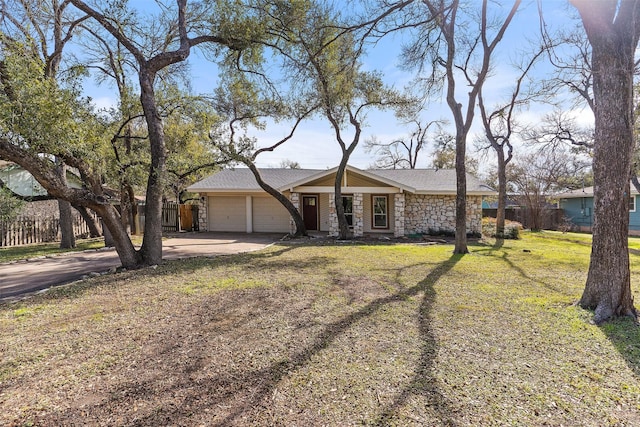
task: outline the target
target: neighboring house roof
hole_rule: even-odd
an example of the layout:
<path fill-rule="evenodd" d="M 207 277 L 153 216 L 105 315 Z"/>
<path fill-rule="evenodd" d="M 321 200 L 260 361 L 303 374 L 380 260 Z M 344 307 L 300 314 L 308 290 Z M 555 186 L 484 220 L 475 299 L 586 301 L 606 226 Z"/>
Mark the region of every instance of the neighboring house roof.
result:
<path fill-rule="evenodd" d="M 348 165 L 346 170 L 380 182 L 412 193 L 429 194 L 456 194 L 456 181 L 455 170 L 415 169 L 378 169 L 362 170 Z M 188 187 L 187 190 L 193 192 L 224 192 L 239 191 L 258 192 L 262 191 L 250 170 L 246 168 L 234 168 L 220 171 Z M 269 185 L 282 191 L 307 184 L 320 178 L 334 174 L 338 168 L 326 170 L 298 169 L 273 169 L 267 168 L 259 170 L 263 179 Z M 467 175 L 467 194 L 472 195 L 494 195 L 495 191 L 471 175 Z"/>
<path fill-rule="evenodd" d="M 559 198 L 564 199 L 574 198 L 593 197 L 594 193 L 594 188 L 592 185 L 591 187 L 587 187 L 574 190 L 559 194 L 555 197 Z M 632 183 L 630 186 L 632 196 L 640 194 Z"/>

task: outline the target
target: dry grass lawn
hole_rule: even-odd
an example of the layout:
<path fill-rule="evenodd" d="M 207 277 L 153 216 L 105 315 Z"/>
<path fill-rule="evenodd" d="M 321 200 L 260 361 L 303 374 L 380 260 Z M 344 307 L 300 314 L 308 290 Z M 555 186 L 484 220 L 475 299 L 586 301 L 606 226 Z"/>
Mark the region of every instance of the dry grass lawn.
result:
<path fill-rule="evenodd" d="M 470 256 L 452 256 L 452 245 L 378 244 L 282 244 L 251 254 L 165 263 L 158 268 L 99 277 L 17 303 L 0 303 L 0 425 L 211 426 L 349 426 L 353 425 L 478 426 L 506 425 L 523 426 L 640 426 L 640 329 L 625 319 L 599 327 L 590 323 L 591 314 L 575 306 L 585 281 L 589 252 L 589 237 L 575 234 L 525 234 L 522 240 L 473 244 Z M 633 291 L 638 301 L 640 274 L 640 256 L 631 251 Z M 632 248 L 640 247 L 640 241 L 631 241 Z"/>

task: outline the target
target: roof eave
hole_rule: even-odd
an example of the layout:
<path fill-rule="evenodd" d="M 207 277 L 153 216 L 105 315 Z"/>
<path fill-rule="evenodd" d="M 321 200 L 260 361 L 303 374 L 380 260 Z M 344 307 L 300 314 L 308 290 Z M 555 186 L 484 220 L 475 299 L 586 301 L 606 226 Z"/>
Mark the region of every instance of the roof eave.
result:
<path fill-rule="evenodd" d="M 223 188 L 225 189 L 217 188 L 199 188 L 187 187 L 186 191 L 193 193 L 261 193 L 265 191 L 260 188 L 256 189 L 238 188 Z"/>

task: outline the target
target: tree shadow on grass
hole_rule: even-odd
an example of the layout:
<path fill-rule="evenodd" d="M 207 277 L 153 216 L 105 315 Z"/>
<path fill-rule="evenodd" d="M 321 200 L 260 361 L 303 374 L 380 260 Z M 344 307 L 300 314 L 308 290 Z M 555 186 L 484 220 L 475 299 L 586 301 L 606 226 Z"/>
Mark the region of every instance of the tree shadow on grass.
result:
<path fill-rule="evenodd" d="M 631 318 L 621 318 L 602 324 L 600 328 L 614 346 L 618 352 L 624 359 L 627 364 L 637 377 L 640 377 L 640 327 Z"/>
<path fill-rule="evenodd" d="M 539 285 L 553 292 L 569 296 L 574 294 L 567 294 L 567 293 L 562 286 L 554 286 L 551 284 L 538 278 L 532 276 L 519 265 L 510 258 L 508 253 L 505 249 L 499 252 L 497 251 L 502 248 L 504 243 L 504 239 L 497 240 L 495 244 L 488 248 L 484 248 L 475 252 L 485 252 L 485 254 L 483 255 L 501 259 L 504 263 L 505 262 L 510 270 L 516 272 L 521 277 L 526 280 Z M 529 253 L 528 255 L 533 255 Z"/>
<path fill-rule="evenodd" d="M 402 419 L 401 410 L 412 396 L 420 396 L 440 420 L 440 425 L 453 425 L 450 401 L 439 392 L 433 372 L 437 343 L 432 324 L 432 309 L 436 294 L 433 285 L 451 270 L 462 256 L 454 255 L 449 259 L 436 265 L 424 279 L 412 286 L 401 289 L 389 295 L 372 300 L 353 312 L 322 326 L 307 345 L 277 358 L 272 363 L 262 367 L 252 368 L 250 364 L 230 369 L 216 370 L 214 376 L 202 372 L 207 363 L 208 351 L 216 351 L 215 340 L 219 339 L 221 328 L 227 328 L 226 340 L 232 337 L 235 326 L 250 321 L 253 308 L 260 308 L 269 297 L 269 290 L 247 291 L 241 295 L 225 296 L 230 300 L 216 301 L 220 312 L 204 303 L 194 308 L 202 322 L 185 326 L 177 321 L 151 341 L 152 348 L 146 348 L 158 363 L 140 365 L 141 375 L 121 383 L 114 389 L 107 389 L 105 396 L 82 406 L 45 415 L 41 425 L 51 425 L 81 416 L 89 422 L 107 416 L 112 417 L 114 408 L 118 408 L 125 425 L 156 425 L 160 424 L 185 425 L 194 423 L 193 418 L 212 410 L 206 424 L 220 426 L 245 425 L 256 411 L 268 411 L 270 399 L 277 394 L 279 384 L 293 372 L 309 365 L 316 355 L 331 346 L 357 324 L 370 318 L 387 306 L 423 294 L 417 317 L 422 346 L 412 379 L 390 404 L 381 410 L 376 424 L 383 425 L 389 420 Z M 269 300 L 269 305 L 276 305 L 269 310 L 279 313 L 289 301 Z M 149 401 L 155 408 L 150 411 L 133 412 L 133 407 Z M 310 310 L 304 315 L 312 320 L 314 315 Z M 202 336 L 194 339 L 193 334 Z"/>
<path fill-rule="evenodd" d="M 440 392 L 433 373 L 435 358 L 437 354 L 437 340 L 432 325 L 432 310 L 436 295 L 434 288 L 435 283 L 443 276 L 449 272 L 462 257 L 462 255 L 453 255 L 450 259 L 442 263 L 428 274 L 429 275 L 413 288 L 419 288 L 418 292 L 424 293 L 418 313 L 420 335 L 422 344 L 421 354 L 414 372 L 414 376 L 410 382 L 396 398 L 382 411 L 375 424 L 381 426 L 392 424 L 398 420 L 399 412 L 412 396 L 422 396 L 431 412 L 438 418 L 436 425 L 451 426 L 456 425 L 454 418 L 454 410 L 450 400 Z M 428 420 L 417 420 L 424 423 Z"/>
<path fill-rule="evenodd" d="M 288 360 L 272 366 L 262 376 L 268 379 L 245 405 L 230 414 L 221 422 L 216 425 L 226 426 L 240 416 L 247 409 L 257 405 L 266 397 L 271 394 L 276 386 L 290 371 L 298 369 L 308 364 L 312 357 L 331 345 L 338 337 L 359 321 L 371 316 L 386 305 L 401 301 L 418 294 L 424 292 L 423 300 L 419 310 L 419 327 L 423 343 L 423 350 L 415 372 L 414 378 L 408 387 L 395 399 L 394 403 L 384 410 L 380 418 L 381 422 L 393 415 L 406 401 L 408 397 L 415 393 L 428 394 L 441 410 L 437 412 L 448 418 L 447 405 L 444 398 L 438 393 L 431 371 L 437 347 L 435 336 L 431 327 L 431 317 L 430 313 L 435 297 L 434 284 L 441 277 L 451 270 L 456 263 L 461 259 L 462 255 L 454 255 L 448 260 L 435 267 L 425 279 L 414 286 L 400 291 L 388 296 L 374 300 L 354 313 L 347 316 L 326 326 L 323 332 L 318 335 L 312 345 L 295 354 Z"/>

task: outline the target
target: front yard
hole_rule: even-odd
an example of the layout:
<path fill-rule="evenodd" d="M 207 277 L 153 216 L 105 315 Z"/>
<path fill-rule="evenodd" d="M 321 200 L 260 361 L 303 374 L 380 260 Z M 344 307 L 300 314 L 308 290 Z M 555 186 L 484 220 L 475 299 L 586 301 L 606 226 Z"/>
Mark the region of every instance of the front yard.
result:
<path fill-rule="evenodd" d="M 550 233 L 524 234 L 522 240 L 497 243 L 491 241 L 471 246 L 471 255 L 452 256 L 452 245 L 376 244 L 282 244 L 251 254 L 165 263 L 162 267 L 96 278 L 20 302 L 0 304 L 0 425 L 142 425 L 227 426 L 282 425 L 315 426 L 380 425 L 417 426 L 540 425 L 567 426 L 640 425 L 640 328 L 624 320 L 598 327 L 590 323 L 591 314 L 573 305 L 584 286 L 590 251 L 588 235 Z M 634 296 L 640 302 L 640 239 L 630 242 Z"/>

